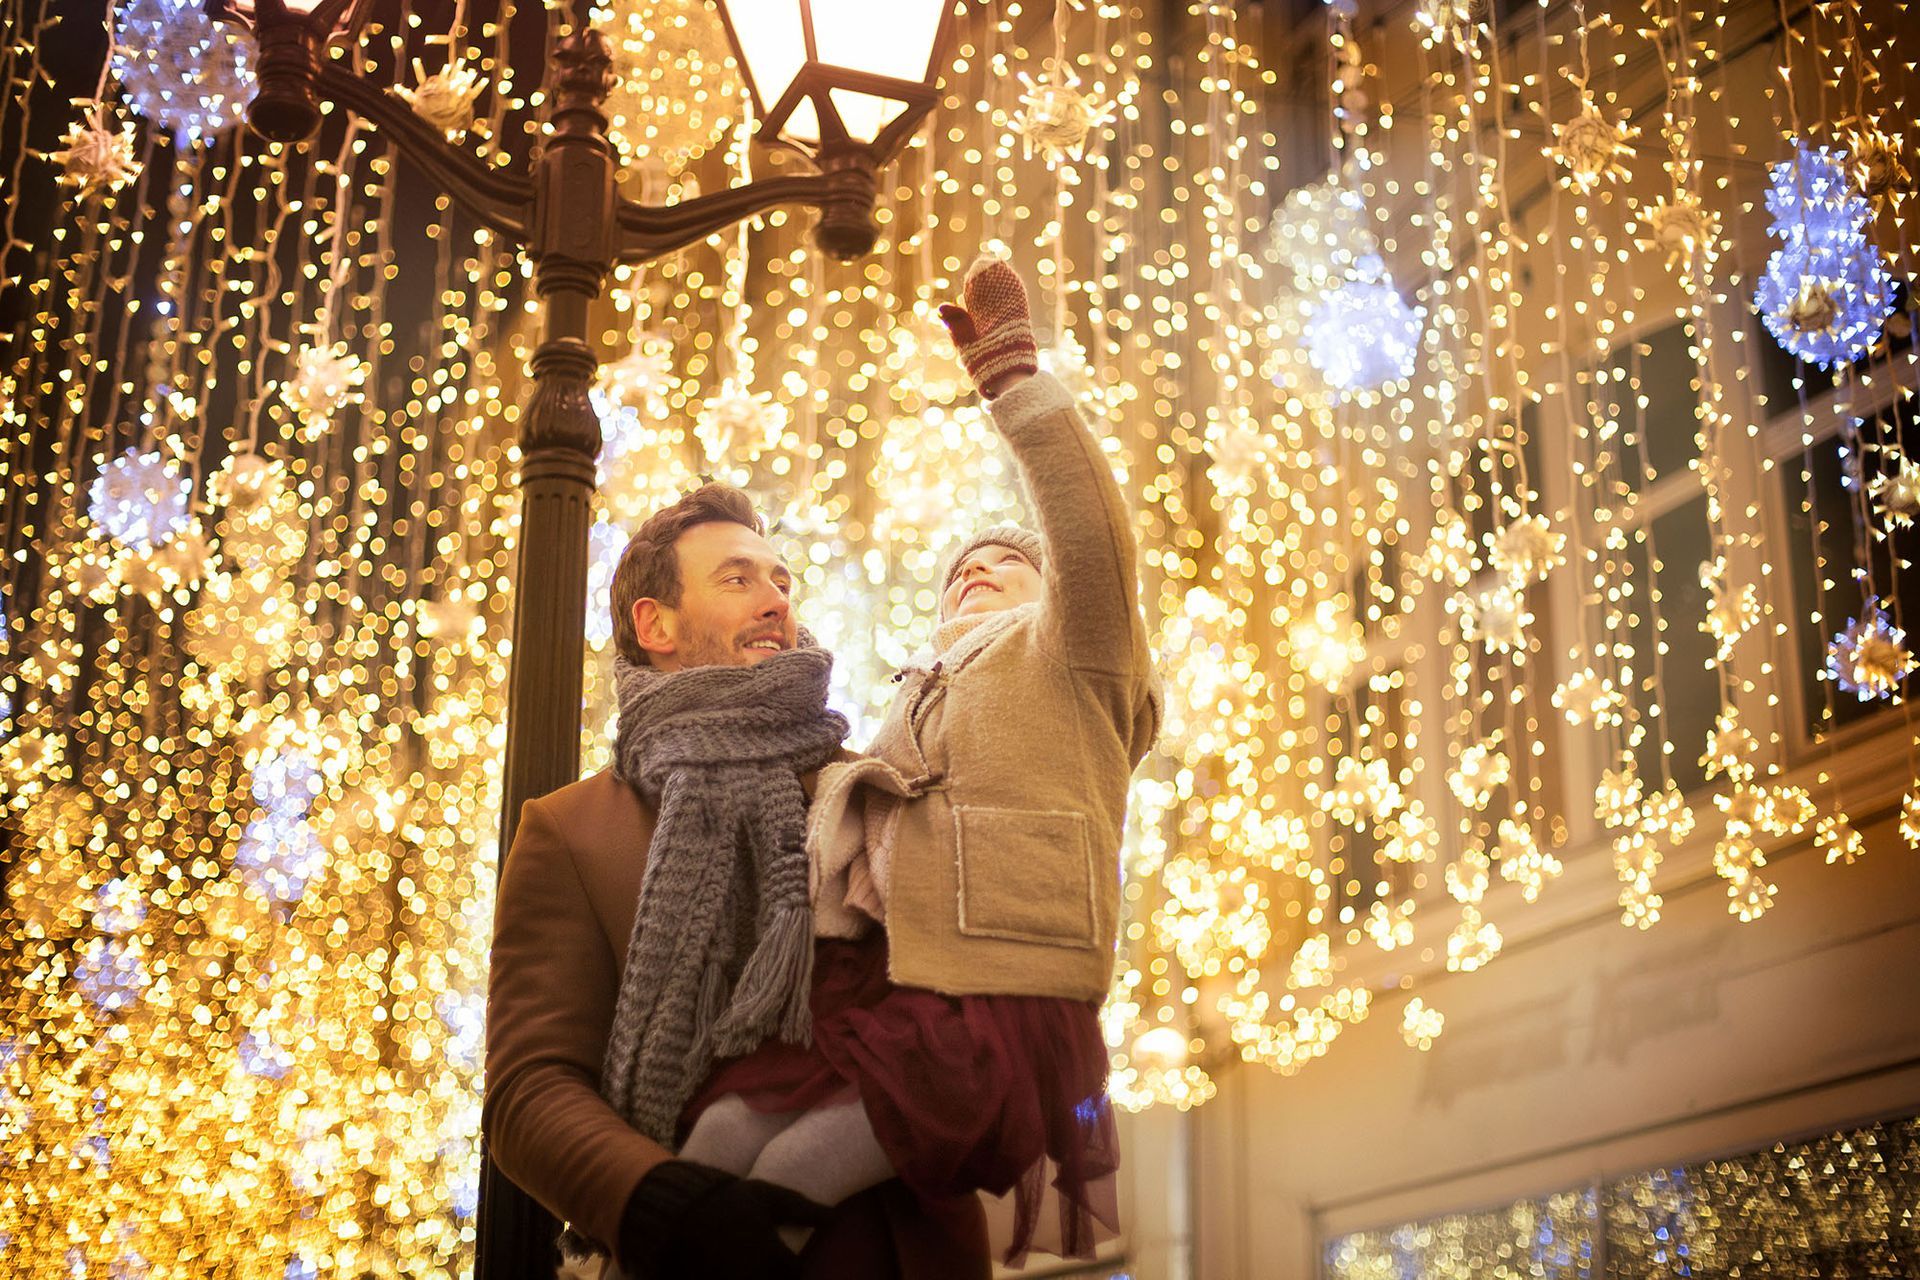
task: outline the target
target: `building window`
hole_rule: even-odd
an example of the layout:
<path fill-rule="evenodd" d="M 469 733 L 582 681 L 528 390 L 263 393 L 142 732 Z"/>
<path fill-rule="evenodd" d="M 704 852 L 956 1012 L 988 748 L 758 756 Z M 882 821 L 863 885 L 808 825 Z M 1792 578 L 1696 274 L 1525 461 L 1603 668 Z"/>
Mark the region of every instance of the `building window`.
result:
<path fill-rule="evenodd" d="M 1624 1177 L 1491 1208 L 1340 1236 L 1324 1244 L 1326 1280 L 1466 1280 L 1668 1280 L 1804 1280 L 1808 1277 L 1920 1276 L 1920 1232 L 1912 1207 L 1920 1201 L 1920 1117 L 1908 1117 L 1724 1158 L 1642 1171 Z"/>
<path fill-rule="evenodd" d="M 1886 713 L 1896 703 L 1884 697 L 1864 700 L 1836 686 L 1826 669 L 1828 641 L 1859 615 L 1866 596 L 1875 593 L 1893 623 L 1907 630 L 1910 646 L 1920 631 L 1920 584 L 1914 564 L 1920 553 L 1920 524 L 1900 525 L 1885 518 L 1875 507 L 1873 477 L 1892 472 L 1902 455 L 1899 446 L 1920 447 L 1912 400 L 1901 399 L 1861 421 L 1854 443 L 1844 445 L 1837 425 L 1808 449 L 1780 458 L 1777 467 L 1787 531 L 1784 553 L 1793 600 L 1794 639 L 1798 663 L 1798 711 L 1802 745 L 1812 745 L 1830 731 L 1842 731 Z M 1863 552 L 1869 573 L 1856 574 Z"/>

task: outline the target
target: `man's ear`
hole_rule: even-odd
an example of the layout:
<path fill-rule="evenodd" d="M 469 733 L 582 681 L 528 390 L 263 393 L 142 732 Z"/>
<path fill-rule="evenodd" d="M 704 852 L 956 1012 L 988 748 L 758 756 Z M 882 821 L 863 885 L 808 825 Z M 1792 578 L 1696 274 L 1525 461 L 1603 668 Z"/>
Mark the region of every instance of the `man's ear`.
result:
<path fill-rule="evenodd" d="M 671 656 L 676 652 L 677 645 L 669 610 L 654 598 L 642 598 L 635 601 L 632 611 L 632 619 L 638 643 L 643 650 L 652 655 Z"/>

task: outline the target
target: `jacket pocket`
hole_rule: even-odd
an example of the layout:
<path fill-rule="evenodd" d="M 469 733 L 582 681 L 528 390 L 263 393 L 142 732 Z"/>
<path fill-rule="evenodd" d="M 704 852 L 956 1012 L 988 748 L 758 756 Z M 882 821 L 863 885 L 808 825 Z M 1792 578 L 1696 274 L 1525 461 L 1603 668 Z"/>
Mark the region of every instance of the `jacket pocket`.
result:
<path fill-rule="evenodd" d="M 1095 944 L 1094 872 L 1087 817 L 1075 812 L 1002 809 L 960 805 L 955 810 L 959 880 L 958 927 L 963 935 L 999 938 L 1058 946 L 1089 947 Z"/>

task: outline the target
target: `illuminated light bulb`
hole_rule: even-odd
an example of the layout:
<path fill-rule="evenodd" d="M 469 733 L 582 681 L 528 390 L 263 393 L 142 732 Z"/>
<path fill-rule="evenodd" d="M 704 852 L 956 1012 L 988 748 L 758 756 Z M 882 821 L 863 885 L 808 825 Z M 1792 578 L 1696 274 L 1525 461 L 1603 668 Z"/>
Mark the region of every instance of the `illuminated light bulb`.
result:
<path fill-rule="evenodd" d="M 1188 1038 L 1173 1027 L 1162 1025 L 1143 1032 L 1135 1038 L 1131 1055 L 1137 1062 L 1165 1069 L 1176 1068 L 1185 1064 L 1189 1051 Z"/>
<path fill-rule="evenodd" d="M 130 122 L 116 129 L 107 124 L 105 104 L 94 102 L 85 106 L 81 117 L 70 126 L 62 137 L 63 149 L 50 153 L 48 158 L 61 167 L 60 181 L 84 194 L 118 191 L 139 175 L 140 165 L 135 158 L 134 127 Z"/>
<path fill-rule="evenodd" d="M 304 818 L 268 812 L 249 820 L 235 846 L 234 863 L 248 885 L 267 902 L 286 906 L 302 899 L 311 880 L 324 869 L 326 854 L 311 825 Z"/>
<path fill-rule="evenodd" d="M 1478 640 L 1488 652 L 1510 652 L 1522 646 L 1535 617 L 1527 605 L 1524 592 L 1509 582 L 1502 582 L 1464 599 L 1463 617 L 1468 640 Z"/>
<path fill-rule="evenodd" d="M 1728 878 L 1729 912 L 1744 923 L 1758 919 L 1773 905 L 1776 887 L 1767 881 L 1753 867 L 1746 867 Z"/>
<path fill-rule="evenodd" d="M 80 991 L 92 1006 L 101 1014 L 114 1014 L 124 1011 L 142 999 L 152 980 L 141 952 L 137 946 L 117 937 L 96 937 L 87 944 L 74 971 L 74 979 Z"/>
<path fill-rule="evenodd" d="M 1489 736 L 1464 749 L 1456 766 L 1448 773 L 1449 788 L 1464 807 L 1476 810 L 1484 808 L 1494 790 L 1506 783 L 1511 775 L 1511 762 L 1499 745 L 1505 731 L 1496 730 Z"/>
<path fill-rule="evenodd" d="M 1631 828 L 1640 823 L 1643 786 L 1631 756 L 1624 756 L 1619 766 L 1605 770 L 1595 792 L 1595 817 L 1609 828 Z"/>
<path fill-rule="evenodd" d="M 1341 758 L 1336 768 L 1335 783 L 1323 796 L 1322 806 L 1337 820 L 1354 827 L 1365 828 L 1392 815 L 1401 803 L 1401 792 L 1386 761 L 1379 759 L 1363 760 L 1355 755 Z"/>
<path fill-rule="evenodd" d="M 1898 701 L 1903 681 L 1920 663 L 1905 647 L 1905 633 L 1884 614 L 1877 597 L 1869 597 L 1859 616 L 1832 639 L 1828 646 L 1826 672 L 1842 690 L 1853 694 L 1862 702 L 1883 698 Z"/>
<path fill-rule="evenodd" d="M 1517 587 L 1543 581 L 1553 569 L 1564 563 L 1565 535 L 1552 529 L 1545 516 L 1534 515 L 1514 520 L 1499 531 L 1488 535 L 1488 561 L 1496 571 L 1504 575 Z"/>
<path fill-rule="evenodd" d="M 208 481 L 208 496 L 214 504 L 244 513 L 270 503 L 285 486 L 285 469 L 278 461 L 248 449 L 235 449 Z"/>
<path fill-rule="evenodd" d="M 677 380 L 674 374 L 673 351 L 670 339 L 657 331 L 647 331 L 636 335 L 627 354 L 602 366 L 596 390 L 609 399 L 639 411 L 646 416 L 659 416 L 666 411 L 668 395 L 676 388 Z"/>
<path fill-rule="evenodd" d="M 906 396 L 918 396 L 936 404 L 949 403 L 970 395 L 973 389 L 971 379 L 960 360 L 952 337 L 928 301 L 920 300 L 906 316 L 894 319 L 886 366 L 895 376 L 898 390 Z"/>
<path fill-rule="evenodd" d="M 95 908 L 92 918 L 93 926 L 104 934 L 117 937 L 130 933 L 144 922 L 148 913 L 147 902 L 137 883 L 126 877 L 116 877 L 100 887 L 95 896 Z"/>
<path fill-rule="evenodd" d="M 1552 704 L 1562 711 L 1569 723 L 1576 726 L 1592 724 L 1600 727 L 1620 723 L 1620 712 L 1625 703 L 1624 696 L 1616 686 L 1588 667 L 1575 672 L 1557 686 L 1551 697 Z"/>
<path fill-rule="evenodd" d="M 1342 396 L 1377 390 L 1411 377 L 1419 351 L 1426 311 L 1424 307 L 1408 307 L 1389 279 L 1377 254 L 1360 256 L 1354 268 L 1355 277 L 1329 290 L 1312 310 L 1306 323 L 1305 338 L 1309 361 Z"/>
<path fill-rule="evenodd" d="M 1847 153 L 1851 158 L 1850 172 L 1862 195 L 1877 205 L 1886 204 L 1911 189 L 1911 176 L 1902 157 L 1902 137 L 1898 134 L 1889 134 L 1875 126 L 1854 127 L 1846 131 Z"/>
<path fill-rule="evenodd" d="M 484 621 L 475 602 L 464 596 L 455 595 L 438 599 L 421 601 L 417 606 L 419 634 L 442 644 L 458 646 L 477 640 L 484 631 Z"/>
<path fill-rule="evenodd" d="M 1330 936 L 1322 932 L 1305 939 L 1295 953 L 1290 964 L 1288 985 L 1296 989 L 1320 987 L 1332 982 L 1333 964 Z"/>
<path fill-rule="evenodd" d="M 1753 583 L 1743 583 L 1737 588 L 1730 586 L 1727 577 L 1725 556 L 1702 562 L 1701 583 L 1710 592 L 1710 601 L 1701 625 L 1703 631 L 1716 641 L 1716 662 L 1726 663 L 1738 641 L 1760 621 L 1761 611 L 1756 588 Z"/>
<path fill-rule="evenodd" d="M 370 364 L 340 341 L 330 345 L 308 346 L 297 355 L 294 374 L 281 384 L 281 398 L 304 428 L 302 439 L 314 439 L 330 425 L 334 415 L 349 403 L 358 400 L 370 370 Z"/>
<path fill-rule="evenodd" d="M 1338 691 L 1353 670 L 1367 656 L 1364 631 L 1357 621 L 1331 601 L 1320 601 L 1309 616 L 1298 619 L 1288 629 L 1288 646 L 1294 667 L 1330 691 Z"/>
<path fill-rule="evenodd" d="M 1208 451 L 1212 460 L 1208 470 L 1210 481 L 1224 496 L 1249 497 L 1258 491 L 1262 474 L 1268 464 L 1272 443 L 1265 434 L 1236 415 L 1213 437 L 1208 439 Z"/>
<path fill-rule="evenodd" d="M 256 1078 L 277 1081 L 288 1075 L 295 1064 L 292 1056 L 269 1035 L 250 1031 L 243 1036 L 237 1050 L 237 1061 L 243 1071 Z"/>
<path fill-rule="evenodd" d="M 1486 849 L 1473 847 L 1463 852 L 1461 856 L 1446 868 L 1444 881 L 1449 894 L 1464 905 L 1473 906 L 1483 901 L 1490 882 L 1491 861 Z"/>
<path fill-rule="evenodd" d="M 89 490 L 89 517 L 99 534 L 133 550 L 143 550 L 184 530 L 189 523 L 192 482 L 178 466 L 157 452 L 142 453 L 132 447 L 104 466 Z"/>
<path fill-rule="evenodd" d="M 608 520 L 597 520 L 590 526 L 586 601 L 586 640 L 591 649 L 602 649 L 612 641 L 615 629 L 609 605 L 615 573 L 630 540 L 625 532 Z"/>
<path fill-rule="evenodd" d="M 1825 366 L 1852 361 L 1868 349 L 1893 309 L 1892 280 L 1864 234 L 1872 212 L 1866 199 L 1854 190 L 1843 157 L 1829 150 L 1800 144 L 1793 159 L 1773 165 L 1766 202 L 1773 219 L 1770 232 L 1784 242 L 1772 253 L 1753 299 L 1767 327 L 1782 347 L 1800 359 Z"/>
<path fill-rule="evenodd" d="M 701 404 L 694 432 L 709 465 L 720 466 L 734 460 L 750 463 L 778 444 L 786 428 L 786 413 L 768 391 L 752 392 L 735 379 L 729 378 L 718 392 Z"/>
<path fill-rule="evenodd" d="M 1718 248 L 1719 219 L 1688 192 L 1638 207 L 1638 214 L 1650 233 L 1642 245 L 1665 253 L 1667 268 L 1692 271 L 1706 252 Z"/>
<path fill-rule="evenodd" d="M 1758 752 L 1758 745 L 1750 732 L 1742 725 L 1737 708 L 1725 708 L 1709 733 L 1706 749 L 1699 762 L 1705 770 L 1705 777 L 1711 779 L 1723 773 L 1736 780 L 1751 778 L 1755 769 L 1751 759 Z"/>
<path fill-rule="evenodd" d="M 395 86 L 394 91 L 425 121 L 443 132 L 448 141 L 457 141 L 471 128 L 474 118 L 474 103 L 485 88 L 485 81 L 456 55 L 442 70 L 428 76 L 420 59 L 414 57 L 412 65 L 417 87 Z"/>
<path fill-rule="evenodd" d="M 1467 973 L 1475 971 L 1497 957 L 1503 945 L 1503 938 L 1499 929 L 1490 922 L 1484 921 L 1474 906 L 1464 906 L 1460 922 L 1448 937 L 1446 966 L 1449 971 Z"/>
<path fill-rule="evenodd" d="M 1370 940 L 1383 952 L 1390 952 L 1413 943 L 1414 930 L 1411 918 L 1416 906 L 1409 900 L 1391 908 L 1385 902 L 1377 901 L 1370 906 L 1363 928 Z"/>
<path fill-rule="evenodd" d="M 1555 143 L 1545 149 L 1545 153 L 1568 171 L 1566 181 L 1585 194 L 1606 181 L 1622 181 L 1630 175 L 1627 161 L 1636 154 L 1630 140 L 1640 133 L 1623 118 L 1616 120 L 1609 117 L 1586 87 L 1581 85 L 1580 110 L 1570 119 L 1554 126 Z"/>
<path fill-rule="evenodd" d="M 1898 457 L 1892 472 L 1876 474 L 1870 483 L 1870 491 L 1877 512 L 1889 531 L 1911 527 L 1920 519 L 1920 463 L 1903 455 Z"/>
<path fill-rule="evenodd" d="M 1910 847 L 1920 850 L 1920 783 L 1916 783 L 1915 789 L 1905 793 L 1900 813 L 1899 833 Z"/>
<path fill-rule="evenodd" d="M 1536 901 L 1546 882 L 1562 874 L 1563 865 L 1559 859 L 1541 847 L 1529 824 L 1517 818 L 1502 819 L 1499 826 L 1497 850 L 1503 878 L 1520 886 L 1523 899 L 1529 903 Z"/>
<path fill-rule="evenodd" d="M 1444 1015 L 1438 1010 L 1427 1006 L 1421 998 L 1415 997 L 1408 1002 L 1403 1012 L 1401 1031 L 1403 1039 L 1408 1045 L 1421 1051 L 1428 1051 L 1443 1031 L 1445 1023 Z"/>
<path fill-rule="evenodd" d="M 1866 852 L 1864 837 L 1843 815 L 1828 815 L 1819 820 L 1815 833 L 1815 847 L 1824 851 L 1826 864 L 1843 861 L 1850 866 Z"/>
<path fill-rule="evenodd" d="M 1416 563 L 1417 571 L 1426 577 L 1457 590 L 1469 582 L 1478 565 L 1473 538 L 1466 520 L 1453 510 L 1442 510 Z"/>
<path fill-rule="evenodd" d="M 1025 90 L 1020 100 L 1021 108 L 1010 124 L 1022 140 L 1024 157 L 1031 158 L 1038 153 L 1051 170 L 1068 159 L 1082 160 L 1090 134 L 1114 121 L 1114 102 L 1101 100 L 1081 91 L 1079 78 L 1061 62 L 1051 58 L 1038 81 L 1021 72 L 1018 77 Z"/>
<path fill-rule="evenodd" d="M 174 133 L 177 146 L 215 135 L 238 123 L 254 90 L 252 61 L 256 57 L 251 34 L 235 24 L 213 21 L 205 6 L 192 0 L 130 0 L 117 10 L 113 68 L 130 104 L 138 114 Z"/>
<path fill-rule="evenodd" d="M 1379 826 L 1378 834 L 1382 842 L 1381 855 L 1390 862 L 1408 864 L 1433 860 L 1438 854 L 1441 835 L 1438 823 L 1428 816 L 1422 801 L 1415 799 L 1408 802 L 1401 810 Z"/>

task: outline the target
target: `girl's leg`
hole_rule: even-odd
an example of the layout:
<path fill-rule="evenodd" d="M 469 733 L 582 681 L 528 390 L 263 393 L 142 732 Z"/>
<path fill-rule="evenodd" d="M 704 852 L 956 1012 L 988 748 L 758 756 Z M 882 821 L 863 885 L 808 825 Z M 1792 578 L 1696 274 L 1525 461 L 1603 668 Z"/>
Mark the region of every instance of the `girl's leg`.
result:
<path fill-rule="evenodd" d="M 737 1094 L 726 1094 L 702 1111 L 678 1156 L 743 1177 L 747 1175 L 771 1140 L 806 1113 L 797 1111 L 766 1113 L 755 1111 Z"/>
<path fill-rule="evenodd" d="M 879 1144 L 861 1101 L 853 1098 L 809 1110 L 771 1138 L 754 1162 L 749 1176 L 794 1190 L 819 1204 L 832 1205 L 896 1175 L 891 1162 Z M 796 1252 L 804 1245 L 811 1229 L 783 1227 L 780 1235 Z"/>

